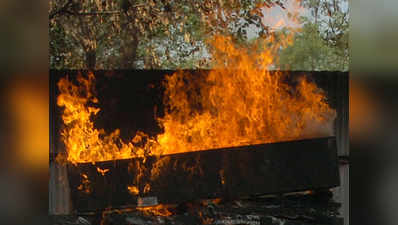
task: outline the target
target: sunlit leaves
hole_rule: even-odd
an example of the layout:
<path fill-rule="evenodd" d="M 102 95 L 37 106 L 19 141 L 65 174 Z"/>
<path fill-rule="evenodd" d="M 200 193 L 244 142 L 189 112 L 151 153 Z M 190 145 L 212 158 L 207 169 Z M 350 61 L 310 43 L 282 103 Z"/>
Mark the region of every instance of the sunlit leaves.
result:
<path fill-rule="evenodd" d="M 51 35 L 58 47 L 57 52 L 50 49 L 50 55 L 64 54 L 74 59 L 63 60 L 74 63 L 63 63 L 64 68 L 76 68 L 87 67 L 85 60 L 85 55 L 94 51 L 96 59 L 95 69 L 130 68 L 178 68 L 182 66 L 194 67 L 198 65 L 204 65 L 208 58 L 205 41 L 214 34 L 232 35 L 238 40 L 247 40 L 247 30 L 250 25 L 255 25 L 261 32 L 267 28 L 262 25 L 260 7 L 276 4 L 274 0 L 253 1 L 249 0 L 181 0 L 177 1 L 155 0 L 121 0 L 117 1 L 109 0 L 51 0 L 50 7 L 50 13 L 56 14 L 50 21 L 50 27 L 58 27 L 63 29 L 62 35 L 56 34 Z M 59 32 L 59 29 L 50 29 L 50 32 Z M 58 10 L 66 6 L 62 12 Z M 189 66 L 186 61 L 192 62 Z"/>

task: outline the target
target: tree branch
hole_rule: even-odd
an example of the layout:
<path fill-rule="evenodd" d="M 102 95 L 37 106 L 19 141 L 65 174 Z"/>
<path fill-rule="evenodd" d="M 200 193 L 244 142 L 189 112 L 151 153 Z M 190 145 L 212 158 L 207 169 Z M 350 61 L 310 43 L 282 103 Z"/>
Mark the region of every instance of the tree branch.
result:
<path fill-rule="evenodd" d="M 73 13 L 75 15 L 89 16 L 92 15 L 107 15 L 120 14 L 120 11 L 98 11 L 94 12 L 89 12 Z"/>
<path fill-rule="evenodd" d="M 49 17 L 50 20 L 54 18 L 57 15 L 62 13 L 66 13 L 72 15 L 84 16 L 101 15 L 119 15 L 122 13 L 118 10 L 110 11 L 103 11 L 83 12 L 74 12 L 69 10 L 69 7 L 72 6 L 73 2 L 73 0 L 68 0 L 63 6 L 58 9 L 53 11 L 54 12 L 50 12 Z M 146 5 L 144 4 L 137 4 L 130 7 L 133 8 L 143 7 Z"/>
<path fill-rule="evenodd" d="M 68 0 L 63 6 L 58 9 L 53 11 L 49 13 L 49 18 L 50 20 L 54 18 L 57 15 L 63 13 L 70 13 L 70 11 L 68 11 L 68 8 L 72 5 L 73 1 L 74 0 Z"/>

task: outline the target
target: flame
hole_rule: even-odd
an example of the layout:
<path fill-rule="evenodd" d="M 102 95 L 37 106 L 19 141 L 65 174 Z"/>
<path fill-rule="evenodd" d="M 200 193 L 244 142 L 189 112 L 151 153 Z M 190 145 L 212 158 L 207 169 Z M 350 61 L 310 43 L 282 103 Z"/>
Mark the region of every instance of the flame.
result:
<path fill-rule="evenodd" d="M 196 77 L 181 71 L 166 77 L 166 101 L 167 111 L 164 117 L 158 119 L 165 132 L 156 137 L 164 153 L 177 153 L 207 149 L 237 146 L 247 144 L 253 144 L 266 143 L 318 136 L 326 136 L 332 134 L 332 123 L 336 115 L 335 111 L 328 106 L 324 93 L 316 85 L 303 78 L 299 79 L 295 89 L 283 81 L 285 75 L 280 72 L 272 73 L 266 69 L 275 64 L 275 50 L 279 48 L 267 49 L 260 53 L 252 49 L 243 49 L 233 45 L 231 38 L 219 36 L 214 39 L 212 43 L 215 48 L 216 69 L 210 71 L 207 77 L 201 80 Z M 289 40 L 280 44 L 283 45 L 289 44 Z"/>
<path fill-rule="evenodd" d="M 130 194 L 134 195 L 138 195 L 139 194 L 139 190 L 136 186 L 132 185 L 131 185 L 126 188 L 129 190 Z"/>
<path fill-rule="evenodd" d="M 274 142 L 311 137 L 332 135 L 332 124 L 337 113 L 327 105 L 325 94 L 315 84 L 304 78 L 296 80 L 297 85 L 288 85 L 285 80 L 288 75 L 277 71 L 273 73 L 269 71 L 277 60 L 275 56 L 279 49 L 292 43 L 293 33 L 281 39 L 272 36 L 257 42 L 251 47 L 238 47 L 230 37 L 216 36 L 210 41 L 216 66 L 207 75 L 199 76 L 180 71 L 166 77 L 164 82 L 165 90 L 165 116 L 157 119 L 164 132 L 154 137 L 150 137 L 143 132 L 139 132 L 127 143 L 120 138 L 118 129 L 108 134 L 103 130 L 96 129 L 92 119 L 100 110 L 94 88 L 95 78 L 93 73 L 89 73 L 85 79 L 81 74 L 77 78 L 78 86 L 67 78 L 61 78 L 58 84 L 60 92 L 57 104 L 64 108 L 62 118 L 65 125 L 61 133 L 67 150 L 67 160 L 73 163 L 89 162 L 94 163 L 100 161 L 169 154 L 208 149 Z M 152 171 L 158 177 L 160 165 Z M 259 45 L 268 47 L 259 49 Z M 134 194 L 139 190 L 132 189 Z"/>
<path fill-rule="evenodd" d="M 149 215 L 154 216 L 152 215 L 159 216 L 163 216 L 165 217 L 173 215 L 173 213 L 169 211 L 169 206 L 167 205 L 158 204 L 160 205 L 145 207 L 138 207 L 136 208 L 137 210 L 142 212 L 146 215 Z"/>
<path fill-rule="evenodd" d="M 214 220 L 216 219 L 212 218 L 211 218 L 207 216 L 206 217 L 202 211 L 198 211 L 198 215 L 201 220 L 202 224 L 206 225 L 210 224 L 214 224 Z"/>
<path fill-rule="evenodd" d="M 224 171 L 222 168 L 219 172 L 220 180 L 222 185 L 225 185 L 225 178 Z"/>
<path fill-rule="evenodd" d="M 213 198 L 215 199 L 210 199 L 202 200 L 201 203 L 202 205 L 207 206 L 210 204 L 212 204 L 217 205 L 221 203 L 222 199 L 220 198 Z"/>
<path fill-rule="evenodd" d="M 103 177 L 108 171 L 109 173 L 109 169 L 102 169 L 98 167 L 97 168 L 97 172 L 101 174 Z"/>
<path fill-rule="evenodd" d="M 87 175 L 85 174 L 81 174 L 82 180 L 81 184 L 79 185 L 77 189 L 80 191 L 81 191 L 87 194 L 90 194 L 92 191 L 91 183 Z"/>
<path fill-rule="evenodd" d="M 151 189 L 150 185 L 147 183 L 144 187 L 144 193 L 148 193 Z"/>
<path fill-rule="evenodd" d="M 93 84 L 95 79 L 93 73 L 89 73 L 87 80 L 80 75 L 76 78 L 80 85 L 76 85 L 67 78 L 61 79 L 58 83 L 60 94 L 57 99 L 58 106 L 64 107 L 62 118 L 65 126 L 61 133 L 65 145 L 68 153 L 67 160 L 73 163 L 84 162 L 90 162 L 94 163 L 98 161 L 104 161 L 118 159 L 124 159 L 136 157 L 142 157 L 146 155 L 151 141 L 146 142 L 146 146 L 142 147 L 134 144 L 139 143 L 148 136 L 139 131 L 130 143 L 124 143 L 119 136 L 120 132 L 118 129 L 107 135 L 103 129 L 99 130 L 95 128 L 94 124 L 91 118 L 97 114 L 100 110 L 99 108 L 87 105 L 98 103 L 98 99 L 94 96 Z"/>

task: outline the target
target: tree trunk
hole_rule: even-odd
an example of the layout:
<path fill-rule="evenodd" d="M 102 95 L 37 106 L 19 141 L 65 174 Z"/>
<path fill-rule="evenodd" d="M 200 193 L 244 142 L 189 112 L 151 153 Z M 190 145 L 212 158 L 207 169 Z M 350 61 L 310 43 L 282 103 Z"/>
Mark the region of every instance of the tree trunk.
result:
<path fill-rule="evenodd" d="M 86 65 L 88 69 L 93 70 L 95 69 L 96 65 L 96 50 L 94 49 L 90 49 L 85 52 L 86 54 Z"/>
<path fill-rule="evenodd" d="M 127 42 L 126 46 L 129 46 L 123 49 L 123 55 L 121 58 L 121 62 L 120 64 L 122 68 L 127 69 L 131 69 L 135 67 L 134 64 L 134 63 L 137 59 L 137 53 L 139 41 L 137 35 L 135 34 L 131 34 L 133 35 L 133 39 L 129 42 Z"/>
<path fill-rule="evenodd" d="M 139 42 L 138 28 L 135 26 L 135 22 L 136 14 L 135 10 L 130 10 L 132 11 L 126 12 L 122 15 L 127 17 L 123 18 L 125 22 L 122 25 L 122 29 L 126 31 L 126 34 L 130 37 L 132 37 L 131 41 L 127 41 L 125 44 L 126 47 L 123 50 L 121 58 L 120 66 L 125 69 L 130 69 L 135 68 L 134 63 L 137 59 L 137 53 Z M 128 40 L 129 39 L 123 38 L 124 40 Z M 135 4 L 135 0 L 134 3 L 132 4 Z"/>

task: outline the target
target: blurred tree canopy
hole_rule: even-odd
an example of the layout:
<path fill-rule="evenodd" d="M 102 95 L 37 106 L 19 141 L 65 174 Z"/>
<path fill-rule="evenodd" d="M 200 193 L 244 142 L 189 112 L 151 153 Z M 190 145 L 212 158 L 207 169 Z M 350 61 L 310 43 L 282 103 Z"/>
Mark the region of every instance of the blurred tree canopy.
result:
<path fill-rule="evenodd" d="M 147 69 L 206 68 L 211 67 L 211 57 L 206 40 L 216 34 L 230 35 L 239 43 L 245 44 L 249 42 L 250 33 L 256 38 L 266 37 L 272 32 L 262 20 L 264 16 L 261 8 L 284 7 L 286 0 L 181 0 L 176 1 L 160 0 L 120 0 L 116 1 L 108 0 L 51 0 L 49 14 L 50 56 L 49 54 L 50 68 L 61 69 L 126 69 L 130 68 Z M 321 2 L 329 2 L 327 7 L 332 7 L 334 0 L 302 0 L 302 4 L 309 8 L 318 7 L 317 16 L 317 21 L 303 20 L 303 29 L 295 38 L 293 46 L 281 50 L 280 68 L 296 69 L 303 66 L 307 69 L 318 69 L 318 67 L 308 67 L 308 62 L 301 62 L 300 54 L 311 54 L 312 58 L 324 58 L 328 55 L 343 57 L 348 50 L 346 36 L 348 27 L 343 29 L 338 21 L 340 9 L 334 8 L 332 12 L 333 16 L 328 16 L 331 20 L 327 26 L 319 24 L 326 18 L 324 14 L 326 5 Z M 299 47 L 317 42 L 307 40 L 317 37 L 314 32 L 317 28 L 319 33 L 317 41 L 323 50 L 315 54 L 311 49 L 318 49 L 318 47 Z M 314 61 L 314 65 L 323 60 Z M 336 69 L 342 68 L 336 65 Z"/>

